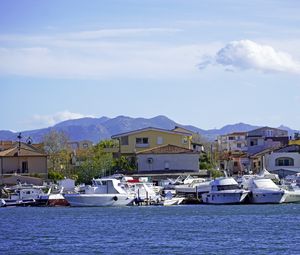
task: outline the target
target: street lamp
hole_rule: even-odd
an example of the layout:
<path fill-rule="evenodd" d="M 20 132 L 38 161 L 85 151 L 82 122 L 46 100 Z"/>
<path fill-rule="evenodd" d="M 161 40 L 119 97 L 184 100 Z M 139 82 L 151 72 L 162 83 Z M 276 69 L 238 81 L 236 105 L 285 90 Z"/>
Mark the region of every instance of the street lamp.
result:
<path fill-rule="evenodd" d="M 17 172 L 20 173 L 20 157 L 19 159 L 20 155 L 21 143 L 22 136 L 21 133 L 21 131 L 17 137 L 18 139 L 18 154 L 17 152 L 18 158 L 18 167 Z"/>

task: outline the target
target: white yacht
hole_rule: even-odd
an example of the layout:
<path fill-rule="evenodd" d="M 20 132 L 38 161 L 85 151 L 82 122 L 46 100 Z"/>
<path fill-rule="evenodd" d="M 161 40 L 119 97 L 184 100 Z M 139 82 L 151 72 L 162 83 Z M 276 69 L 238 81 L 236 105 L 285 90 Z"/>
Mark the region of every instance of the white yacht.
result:
<path fill-rule="evenodd" d="M 130 192 L 121 182 L 120 180 L 112 178 L 103 178 L 99 179 L 92 179 L 92 186 L 89 185 L 84 187 L 83 191 L 80 193 L 64 194 L 65 198 L 71 206 L 76 206 L 80 207 L 85 206 L 124 206 L 128 205 L 132 202 L 135 197 L 135 195 Z"/>
<path fill-rule="evenodd" d="M 300 188 L 297 182 L 297 175 L 293 176 L 288 176 L 283 180 L 281 181 L 283 182 L 281 186 L 280 187 L 286 190 L 287 195 L 285 200 L 284 203 L 295 203 L 300 202 Z"/>
<path fill-rule="evenodd" d="M 296 203 L 300 202 L 300 188 L 294 185 L 289 185 L 285 187 L 283 187 L 286 191 L 286 197 L 284 201 L 284 203 Z"/>
<path fill-rule="evenodd" d="M 282 203 L 286 200 L 287 192 L 283 189 L 277 186 L 272 180 L 267 178 L 253 177 L 254 178 L 250 178 L 242 183 L 243 187 L 248 189 L 251 193 L 249 197 L 250 204 L 251 203 L 259 204 L 266 203 Z"/>
<path fill-rule="evenodd" d="M 202 195 L 202 199 L 203 203 L 214 204 L 238 204 L 244 202 L 249 192 L 248 190 L 242 189 L 239 187 L 237 182 L 232 178 L 225 177 L 221 177 L 211 181 L 210 185 L 210 189 L 208 193 L 203 193 Z"/>
<path fill-rule="evenodd" d="M 192 178 L 194 179 L 189 179 L 189 181 L 182 184 L 176 185 L 174 185 L 174 189 L 175 189 L 177 193 L 181 193 L 185 194 L 192 193 L 196 193 L 198 189 L 198 186 L 200 186 L 205 183 L 208 184 L 204 178 Z"/>

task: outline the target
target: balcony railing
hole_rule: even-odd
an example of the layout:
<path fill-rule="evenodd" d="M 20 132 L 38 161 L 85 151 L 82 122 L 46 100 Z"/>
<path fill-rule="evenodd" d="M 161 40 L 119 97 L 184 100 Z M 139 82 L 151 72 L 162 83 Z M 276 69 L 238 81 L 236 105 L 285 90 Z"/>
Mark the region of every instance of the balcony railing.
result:
<path fill-rule="evenodd" d="M 136 144 L 135 147 L 138 148 L 145 148 L 149 147 L 149 143 L 142 143 L 144 144 L 140 143 L 142 144 Z"/>

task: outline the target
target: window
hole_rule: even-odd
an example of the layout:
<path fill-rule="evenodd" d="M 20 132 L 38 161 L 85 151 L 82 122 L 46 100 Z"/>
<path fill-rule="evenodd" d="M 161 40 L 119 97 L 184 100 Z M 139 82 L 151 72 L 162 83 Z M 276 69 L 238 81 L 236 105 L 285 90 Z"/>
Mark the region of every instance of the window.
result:
<path fill-rule="evenodd" d="M 148 164 L 152 164 L 153 162 L 153 158 L 147 158 L 147 162 Z"/>
<path fill-rule="evenodd" d="M 282 158 L 277 158 L 275 161 L 275 165 L 278 166 L 294 166 L 294 159 L 292 158 L 284 157 L 280 157 Z"/>
<path fill-rule="evenodd" d="M 241 143 L 237 143 L 237 148 L 241 148 Z"/>
<path fill-rule="evenodd" d="M 164 163 L 165 167 L 165 170 L 169 170 L 169 161 L 165 161 Z"/>
<path fill-rule="evenodd" d="M 124 136 L 122 137 L 121 138 L 121 145 L 128 145 L 128 136 Z"/>
<path fill-rule="evenodd" d="M 88 144 L 87 143 L 83 143 L 83 148 L 88 148 Z"/>
<path fill-rule="evenodd" d="M 238 162 L 235 161 L 233 165 L 235 166 L 233 167 L 237 167 L 238 166 Z"/>
<path fill-rule="evenodd" d="M 254 146 L 258 145 L 258 140 L 257 139 L 253 139 L 251 140 L 250 141 L 250 146 Z"/>
<path fill-rule="evenodd" d="M 228 140 L 235 140 L 235 137 L 234 136 L 230 136 L 229 135 Z"/>
<path fill-rule="evenodd" d="M 157 137 L 157 144 L 159 145 L 163 144 L 163 137 Z"/>
<path fill-rule="evenodd" d="M 22 173 L 28 172 L 28 162 L 27 161 L 23 161 L 22 164 Z"/>
<path fill-rule="evenodd" d="M 266 137 L 273 137 L 273 130 L 266 130 L 265 133 Z"/>
<path fill-rule="evenodd" d="M 141 138 L 136 138 L 136 147 L 148 147 L 149 145 L 149 139 L 146 137 L 139 137 Z"/>
<path fill-rule="evenodd" d="M 182 143 L 185 144 L 189 143 L 188 142 L 188 137 L 186 136 L 185 135 L 182 139 Z"/>

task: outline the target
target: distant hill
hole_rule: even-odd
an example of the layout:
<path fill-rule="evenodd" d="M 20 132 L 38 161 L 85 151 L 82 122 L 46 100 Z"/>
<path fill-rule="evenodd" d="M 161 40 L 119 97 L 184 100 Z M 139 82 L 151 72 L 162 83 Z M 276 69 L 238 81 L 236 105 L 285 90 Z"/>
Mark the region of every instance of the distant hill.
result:
<path fill-rule="evenodd" d="M 147 127 L 153 127 L 167 129 L 172 129 L 176 126 L 179 126 L 200 134 L 205 138 L 209 140 L 214 140 L 217 136 L 234 132 L 246 132 L 257 128 L 259 127 L 243 123 L 227 125 L 219 129 L 204 130 L 194 126 L 180 124 L 164 116 L 160 115 L 153 118 L 133 118 L 126 116 L 120 116 L 113 118 L 104 117 L 98 118 L 84 118 L 64 121 L 57 124 L 52 127 L 42 129 L 23 131 L 21 131 L 24 138 L 31 137 L 35 143 L 42 141 L 44 135 L 48 133 L 52 129 L 65 132 L 71 141 L 90 140 L 96 143 L 105 139 L 110 139 L 111 136 L 116 134 L 130 131 Z M 18 133 L 17 131 L 16 133 L 4 130 L 0 132 L 0 140 L 16 140 Z M 293 135 L 296 131 L 282 125 L 281 128 L 289 131 L 289 135 Z"/>

